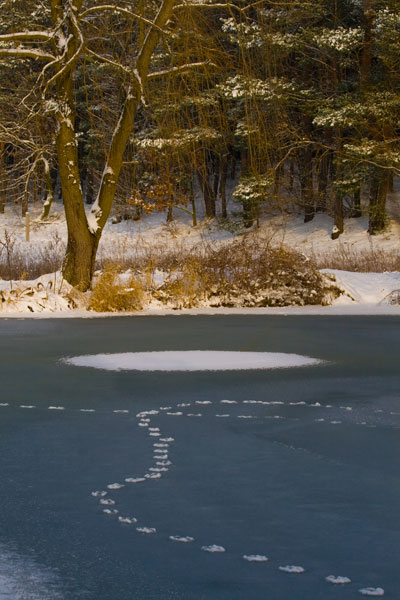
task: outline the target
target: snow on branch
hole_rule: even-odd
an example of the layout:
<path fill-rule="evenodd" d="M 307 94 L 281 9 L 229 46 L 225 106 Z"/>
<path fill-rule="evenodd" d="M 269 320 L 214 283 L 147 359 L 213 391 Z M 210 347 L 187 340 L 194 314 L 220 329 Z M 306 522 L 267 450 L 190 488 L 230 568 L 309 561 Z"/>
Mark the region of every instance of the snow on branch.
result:
<path fill-rule="evenodd" d="M 41 40 L 46 41 L 52 39 L 53 33 L 45 31 L 27 31 L 23 32 L 19 32 L 4 34 L 0 34 L 0 42 L 21 41 L 32 41 Z"/>
<path fill-rule="evenodd" d="M 52 54 L 42 51 L 38 49 L 30 48 L 4 48 L 0 47 L 0 56 L 6 56 L 24 58 L 31 58 L 40 60 L 53 61 L 56 59 Z"/>
<path fill-rule="evenodd" d="M 185 9 L 197 8 L 227 8 L 231 10 L 235 10 L 241 13 L 244 9 L 237 6 L 231 3 L 227 2 L 215 2 L 217 3 L 210 2 L 208 3 L 203 0 L 196 2 L 196 0 L 191 0 L 191 1 L 175 5 L 174 11 Z"/>
<path fill-rule="evenodd" d="M 178 73 L 183 73 L 190 70 L 205 66 L 211 66 L 216 67 L 218 66 L 210 61 L 201 61 L 203 62 L 190 63 L 170 68 L 170 69 L 149 73 L 148 78 L 149 80 L 161 77 L 166 75 Z"/>
<path fill-rule="evenodd" d="M 96 12 L 105 11 L 110 11 L 126 15 L 138 20 L 145 24 L 146 24 L 162 33 L 168 33 L 152 21 L 125 8 L 114 5 L 100 5 L 89 8 L 82 12 L 79 16 L 82 19 L 88 15 Z"/>

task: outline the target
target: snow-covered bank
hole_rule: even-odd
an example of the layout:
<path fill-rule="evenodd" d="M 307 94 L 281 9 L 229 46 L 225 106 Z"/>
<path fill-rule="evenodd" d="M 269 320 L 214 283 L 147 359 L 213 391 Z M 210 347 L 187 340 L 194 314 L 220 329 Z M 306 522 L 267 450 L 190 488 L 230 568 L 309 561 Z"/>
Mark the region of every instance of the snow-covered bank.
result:
<path fill-rule="evenodd" d="M 351 303 L 355 302 L 359 304 L 379 304 L 383 303 L 390 304 L 400 304 L 400 272 L 384 273 L 362 273 L 325 269 L 322 272 L 335 276 L 337 286 L 344 291 L 344 295 L 339 298 L 336 302 L 342 303 L 347 301 Z"/>
<path fill-rule="evenodd" d="M 311 305 L 305 306 L 263 307 L 217 307 L 204 306 L 177 310 L 163 306 L 156 302 L 150 302 L 143 310 L 134 312 L 106 313 L 86 310 L 69 285 L 62 279 L 60 274 L 49 274 L 32 281 L 0 281 L 0 317 L 65 318 L 93 318 L 113 316 L 214 315 L 328 315 L 400 315 L 400 273 L 357 273 L 326 269 L 324 273 L 335 278 L 335 284 L 342 290 L 342 294 L 328 306 Z"/>

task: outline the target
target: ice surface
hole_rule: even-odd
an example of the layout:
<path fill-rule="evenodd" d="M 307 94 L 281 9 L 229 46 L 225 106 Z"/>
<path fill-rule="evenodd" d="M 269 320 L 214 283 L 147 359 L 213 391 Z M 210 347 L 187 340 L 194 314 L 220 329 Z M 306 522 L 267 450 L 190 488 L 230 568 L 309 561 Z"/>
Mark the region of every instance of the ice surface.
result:
<path fill-rule="evenodd" d="M 61 581 L 57 572 L 41 565 L 28 555 L 23 555 L 12 550 L 3 545 L 0 545 L 0 600 L 61 600 L 65 597 L 61 590 Z"/>
<path fill-rule="evenodd" d="M 295 354 L 263 352 L 202 351 L 162 351 L 160 352 L 148 352 L 105 354 L 76 356 L 65 359 L 67 363 L 75 366 L 90 367 L 108 370 L 175 371 L 202 371 L 267 369 L 298 367 L 320 364 L 321 360 Z M 145 414 L 140 412 L 139 417 Z"/>

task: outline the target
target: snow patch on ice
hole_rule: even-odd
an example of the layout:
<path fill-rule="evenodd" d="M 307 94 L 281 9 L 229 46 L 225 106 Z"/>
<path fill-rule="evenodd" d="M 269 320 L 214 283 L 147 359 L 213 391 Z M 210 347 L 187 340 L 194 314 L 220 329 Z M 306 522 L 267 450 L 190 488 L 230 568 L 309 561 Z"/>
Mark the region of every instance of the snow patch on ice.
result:
<path fill-rule="evenodd" d="M 237 370 L 270 369 L 300 367 L 321 364 L 320 360 L 310 357 L 293 354 L 266 352 L 202 351 L 162 351 L 160 352 L 146 352 L 86 355 L 67 358 L 65 362 L 70 365 L 116 371 L 125 370 L 154 371 L 202 371 Z"/>
<path fill-rule="evenodd" d="M 257 555 L 243 555 L 243 559 L 249 562 L 266 562 L 269 560 L 267 556 L 261 555 L 255 554 Z"/>
<path fill-rule="evenodd" d="M 221 546 L 213 544 L 213 545 L 202 546 L 201 549 L 206 552 L 213 553 L 223 553 L 227 550 L 222 546 Z"/>
<path fill-rule="evenodd" d="M 367 596 L 373 596 L 377 597 L 380 596 L 384 596 L 384 589 L 379 587 L 375 588 L 371 587 L 366 587 L 368 588 L 363 588 L 358 590 L 360 594 Z"/>
<path fill-rule="evenodd" d="M 137 531 L 140 533 L 149 534 L 155 534 L 156 532 L 156 528 L 148 527 L 137 527 L 136 530 Z"/>
<path fill-rule="evenodd" d="M 338 576 L 330 575 L 326 577 L 326 581 L 333 584 L 339 584 L 339 585 L 351 583 L 351 579 L 347 577 L 343 576 Z"/>
<path fill-rule="evenodd" d="M 284 566 L 280 566 L 278 567 L 280 571 L 281 571 L 293 574 L 300 574 L 305 572 L 305 570 L 304 568 L 300 566 L 291 565 L 288 565 Z"/>

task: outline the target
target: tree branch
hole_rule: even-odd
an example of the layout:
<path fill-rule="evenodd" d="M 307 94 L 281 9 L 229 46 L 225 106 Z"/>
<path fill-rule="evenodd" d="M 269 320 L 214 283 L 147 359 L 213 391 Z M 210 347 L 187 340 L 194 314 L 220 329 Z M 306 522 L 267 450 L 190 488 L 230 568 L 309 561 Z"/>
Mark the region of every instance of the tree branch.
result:
<path fill-rule="evenodd" d="M 86 16 L 95 12 L 104 11 L 109 11 L 116 12 L 130 16 L 146 24 L 162 33 L 168 33 L 163 29 L 154 24 L 152 21 L 145 18 L 127 9 L 118 6 L 112 5 L 98 5 L 85 10 L 78 16 L 82 19 Z"/>
<path fill-rule="evenodd" d="M 0 56 L 4 56 L 24 58 L 30 58 L 43 60 L 50 61 L 54 61 L 55 57 L 50 53 L 44 52 L 38 49 L 30 48 L 0 48 Z"/>
<path fill-rule="evenodd" d="M 24 41 L 33 41 L 40 40 L 47 41 L 53 38 L 53 33 L 48 32 L 44 31 L 27 31 L 25 32 L 19 32 L 4 34 L 0 34 L 0 42 L 4 42 L 21 40 Z"/>
<path fill-rule="evenodd" d="M 209 61 L 201 61 L 203 62 L 191 63 L 171 68 L 166 70 L 149 73 L 148 78 L 150 80 L 170 74 L 183 73 L 192 69 L 195 69 L 199 67 L 208 66 L 212 66 L 217 68 L 216 64 Z"/>
<path fill-rule="evenodd" d="M 89 56 L 96 58 L 99 61 L 110 65 L 117 69 L 122 71 L 122 72 L 130 77 L 132 76 L 132 72 L 130 70 L 119 63 L 100 55 L 95 52 L 91 50 L 86 46 L 85 48 L 85 52 L 89 54 Z"/>

